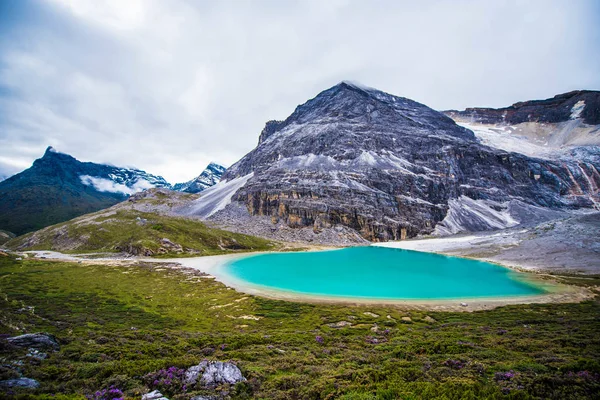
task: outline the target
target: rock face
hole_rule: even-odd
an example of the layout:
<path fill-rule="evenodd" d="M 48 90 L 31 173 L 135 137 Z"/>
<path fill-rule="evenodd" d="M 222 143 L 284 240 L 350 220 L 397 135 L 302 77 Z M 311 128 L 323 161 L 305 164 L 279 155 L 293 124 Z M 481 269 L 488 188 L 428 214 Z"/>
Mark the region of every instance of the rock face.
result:
<path fill-rule="evenodd" d="M 468 108 L 463 111 L 451 110 L 445 112 L 448 116 L 467 118 L 475 122 L 490 124 L 504 123 L 509 124 L 518 124 L 526 122 L 553 123 L 563 122 L 580 117 L 587 125 L 600 125 L 600 91 L 594 91 L 580 90 L 557 95 L 550 99 L 519 102 L 508 107 L 496 109 L 488 108 Z"/>
<path fill-rule="evenodd" d="M 207 387 L 214 387 L 223 384 L 233 384 L 247 380 L 243 376 L 239 368 L 234 364 L 229 362 L 209 361 L 203 361 L 199 364 L 191 367 L 186 371 L 186 384 L 191 385 L 200 384 Z"/>
<path fill-rule="evenodd" d="M 192 180 L 184 183 L 180 183 L 173 185 L 172 189 L 178 191 L 189 193 L 198 193 L 218 183 L 226 169 L 226 168 L 212 161 L 199 176 Z"/>
<path fill-rule="evenodd" d="M 20 347 L 37 349 L 44 350 L 54 350 L 56 351 L 60 349 L 60 346 L 54 336 L 49 334 L 43 333 L 37 333 L 33 334 L 26 334 L 14 337 L 7 338 L 6 340 L 12 345 Z"/>
<path fill-rule="evenodd" d="M 594 206 L 599 199 L 597 189 L 600 185 L 597 160 L 543 160 L 482 145 L 472 131 L 453 123 L 452 119 L 417 102 L 353 84 L 342 82 L 301 105 L 285 121 L 269 121 L 260 135 L 258 146 L 226 171 L 220 184 L 212 188 L 210 195 L 218 200 L 208 213 L 201 197 L 191 209 L 217 220 L 228 199 L 233 201 L 227 208 L 243 204 L 251 216 L 270 217 L 273 224 L 283 223 L 294 228 L 312 228 L 316 233 L 340 225 L 354 229 L 370 241 L 398 240 L 431 233 L 449 217 L 440 233 L 472 229 L 496 229 L 521 223 L 511 213 L 512 209 L 526 210 L 530 207 L 563 210 Z M 456 221 L 469 220 L 472 215 L 480 220 L 468 228 L 454 226 Z M 227 192 L 228 198 L 224 200 L 218 194 Z M 457 207 L 460 211 L 448 212 Z"/>

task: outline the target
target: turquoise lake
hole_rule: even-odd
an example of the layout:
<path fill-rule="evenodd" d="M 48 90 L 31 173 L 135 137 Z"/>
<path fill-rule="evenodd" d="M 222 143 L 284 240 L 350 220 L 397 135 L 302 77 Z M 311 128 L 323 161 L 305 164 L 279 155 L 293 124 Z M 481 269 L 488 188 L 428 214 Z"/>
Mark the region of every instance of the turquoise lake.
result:
<path fill-rule="evenodd" d="M 519 274 L 501 266 L 479 261 L 420 252 L 379 247 L 353 247 L 338 250 L 311 252 L 273 253 L 251 256 L 235 260 L 225 265 L 223 272 L 232 279 L 264 288 L 295 292 L 303 294 L 333 297 L 409 300 L 509 297 L 543 294 L 543 289 L 519 279 Z"/>

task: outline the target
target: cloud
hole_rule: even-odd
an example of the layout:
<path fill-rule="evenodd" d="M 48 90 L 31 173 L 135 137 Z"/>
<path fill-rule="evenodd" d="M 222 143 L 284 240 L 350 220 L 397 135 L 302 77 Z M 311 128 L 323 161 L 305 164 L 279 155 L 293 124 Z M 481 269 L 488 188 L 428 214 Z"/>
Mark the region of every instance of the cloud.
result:
<path fill-rule="evenodd" d="M 148 189 L 155 187 L 153 184 L 143 179 L 139 179 L 131 186 L 120 184 L 108 179 L 86 175 L 81 175 L 80 179 L 82 183 L 88 186 L 93 186 L 97 190 L 101 192 L 121 193 L 129 195 Z"/>
<path fill-rule="evenodd" d="M 342 80 L 352 80 L 441 109 L 474 106 L 504 106 L 520 100 L 543 98 L 578 88 L 600 89 L 600 56 L 597 51 L 600 40 L 599 7 L 595 1 L 518 1 L 482 2 L 459 0 L 416 2 L 389 0 L 367 2 L 352 0 L 322 1 L 318 0 L 235 2 L 226 1 L 148 0 L 51 0 L 47 2 L 24 0 L 0 15 L 0 175 L 16 173 L 52 144 L 79 159 L 122 165 L 132 165 L 175 182 L 187 181 L 198 175 L 211 159 L 230 165 L 254 147 L 266 120 L 286 118 L 296 106 Z"/>

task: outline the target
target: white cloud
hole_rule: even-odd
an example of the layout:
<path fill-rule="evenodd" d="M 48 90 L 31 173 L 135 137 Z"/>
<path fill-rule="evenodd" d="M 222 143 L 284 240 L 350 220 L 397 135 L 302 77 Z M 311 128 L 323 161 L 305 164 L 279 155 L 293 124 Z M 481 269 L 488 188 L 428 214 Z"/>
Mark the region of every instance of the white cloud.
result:
<path fill-rule="evenodd" d="M 318 0 L 234 2 L 224 1 L 191 2 L 183 0 L 53 0 L 31 6 L 30 16 L 1 32 L 0 39 L 0 174 L 16 173 L 24 161 L 30 162 L 50 144 L 79 159 L 122 165 L 132 165 L 177 183 L 197 176 L 211 159 L 230 165 L 254 147 L 266 120 L 286 118 L 296 106 L 342 80 L 353 80 L 442 109 L 472 106 L 504 106 L 520 100 L 547 97 L 576 88 L 600 88 L 599 26 L 594 1 L 518 1 L 482 2 L 459 0 L 419 2 L 394 0 L 371 2 L 351 0 L 323 1 Z"/>
<path fill-rule="evenodd" d="M 131 187 L 125 186 L 127 185 L 117 183 L 111 180 L 99 177 L 94 177 L 87 175 L 81 175 L 80 179 L 82 183 L 88 186 L 93 186 L 97 190 L 102 192 L 121 193 L 129 195 L 148 189 L 156 187 L 149 182 L 143 179 L 137 180 Z"/>

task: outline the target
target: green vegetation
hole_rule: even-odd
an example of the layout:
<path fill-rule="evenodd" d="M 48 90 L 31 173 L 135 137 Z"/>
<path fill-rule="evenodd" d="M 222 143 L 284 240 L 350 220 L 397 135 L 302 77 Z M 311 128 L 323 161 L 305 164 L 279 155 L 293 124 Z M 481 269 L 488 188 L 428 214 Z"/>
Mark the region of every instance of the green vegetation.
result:
<path fill-rule="evenodd" d="M 16 236 L 12 233 L 8 231 L 2 230 L 0 228 L 0 245 L 1 245 L 7 242 L 13 238 Z"/>
<path fill-rule="evenodd" d="M 24 250 L 54 250 L 68 252 L 108 252 L 125 251 L 129 253 L 150 256 L 165 256 L 214 255 L 238 250 L 251 251 L 262 251 L 275 249 L 276 244 L 268 240 L 208 227 L 203 223 L 195 220 L 117 208 L 94 213 L 17 238 L 9 242 L 7 246 Z M 169 242 L 162 240 L 167 238 Z"/>
<path fill-rule="evenodd" d="M 366 306 L 315 305 L 269 300 L 241 294 L 188 271 L 152 264 L 112 266 L 37 261 L 0 257 L 0 333 L 14 335 L 26 332 L 46 331 L 57 336 L 63 347 L 40 362 L 13 348 L 3 348 L 4 359 L 0 379 L 11 376 L 10 362 L 21 359 L 23 375 L 41 381 L 41 387 L 35 390 L 15 392 L 14 397 L 47 399 L 50 394 L 76 399 L 114 385 L 132 399 L 152 388 L 145 375 L 169 367 L 186 368 L 204 359 L 234 360 L 249 380 L 234 387 L 229 393 L 232 398 L 297 399 L 502 399 L 562 399 L 600 398 L 600 304 L 596 301 L 574 304 L 508 306 L 491 311 L 467 313 L 445 313 L 406 311 L 396 307 Z M 188 399 L 198 391 L 164 392 L 171 399 Z M 352 325 L 337 329 L 328 325 L 348 320 Z"/>

